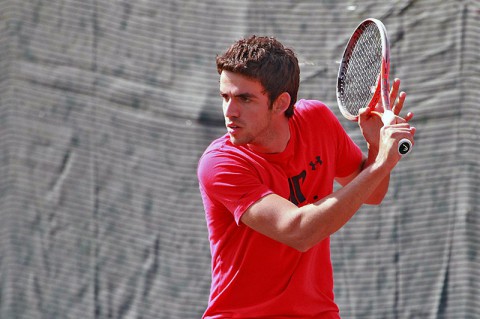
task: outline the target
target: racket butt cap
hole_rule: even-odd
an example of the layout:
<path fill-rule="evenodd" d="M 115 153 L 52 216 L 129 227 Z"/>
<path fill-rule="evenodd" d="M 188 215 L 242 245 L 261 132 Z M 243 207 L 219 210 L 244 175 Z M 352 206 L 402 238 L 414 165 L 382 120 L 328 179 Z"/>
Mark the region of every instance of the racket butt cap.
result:
<path fill-rule="evenodd" d="M 398 151 L 401 156 L 408 154 L 411 151 L 412 147 L 412 142 L 409 140 L 405 138 L 400 140 L 398 146 Z"/>

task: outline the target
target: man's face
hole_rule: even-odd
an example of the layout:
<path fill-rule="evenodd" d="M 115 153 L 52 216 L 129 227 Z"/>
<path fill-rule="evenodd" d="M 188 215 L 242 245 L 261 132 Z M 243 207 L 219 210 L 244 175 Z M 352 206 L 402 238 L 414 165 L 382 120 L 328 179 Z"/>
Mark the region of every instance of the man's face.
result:
<path fill-rule="evenodd" d="M 220 78 L 220 94 L 223 100 L 223 110 L 226 127 L 232 143 L 236 145 L 248 145 L 261 148 L 269 143 L 273 139 L 271 127 L 272 121 L 272 110 L 269 108 L 270 104 L 269 99 L 263 87 L 260 82 L 239 74 L 227 71 L 222 71 Z"/>

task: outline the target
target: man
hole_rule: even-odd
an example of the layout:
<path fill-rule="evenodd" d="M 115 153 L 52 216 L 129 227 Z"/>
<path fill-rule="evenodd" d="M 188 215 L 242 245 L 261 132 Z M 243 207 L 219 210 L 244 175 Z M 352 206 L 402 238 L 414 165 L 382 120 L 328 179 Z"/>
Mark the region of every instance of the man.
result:
<path fill-rule="evenodd" d="M 397 123 L 383 127 L 380 117 L 367 108 L 362 109 L 358 123 L 368 146 L 368 155 L 364 156 L 358 146 L 351 140 L 329 108 L 319 101 L 303 100 L 296 101 L 299 84 L 299 67 L 294 52 L 273 38 L 252 36 L 234 43 L 224 54 L 217 57 L 217 68 L 220 75 L 220 88 L 227 134 L 211 143 L 199 160 L 198 177 L 205 210 L 212 256 L 212 282 L 209 302 L 203 318 L 339 318 L 339 311 L 333 297 L 333 276 L 330 254 L 329 236 L 342 227 L 363 204 L 379 204 L 387 192 L 390 172 L 401 158 L 397 151 L 399 139 L 407 138 L 413 142 L 414 128 L 407 123 L 414 115 L 410 113 L 404 118 L 399 117 L 406 96 L 404 92 L 399 94 L 399 80 L 394 81 L 390 99 L 397 102 L 393 108 Z M 333 193 L 334 180 L 344 186 Z"/>

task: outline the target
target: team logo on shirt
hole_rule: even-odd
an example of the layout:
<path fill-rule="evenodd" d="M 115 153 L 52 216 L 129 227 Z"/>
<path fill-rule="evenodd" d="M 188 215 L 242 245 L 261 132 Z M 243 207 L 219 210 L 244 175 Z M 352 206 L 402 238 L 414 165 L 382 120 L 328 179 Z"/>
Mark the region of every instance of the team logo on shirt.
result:
<path fill-rule="evenodd" d="M 307 170 L 303 170 L 300 174 L 289 178 L 288 180 L 290 192 L 289 200 L 296 205 L 298 205 L 306 201 L 305 195 L 303 193 L 301 189 L 304 183 L 307 176 Z M 320 156 L 316 156 L 316 158 L 309 163 L 310 169 L 311 171 L 315 171 L 318 167 L 322 165 L 323 163 Z M 314 200 L 318 200 L 318 196 L 314 196 Z"/>
<path fill-rule="evenodd" d="M 305 201 L 306 199 L 301 190 L 301 186 L 304 182 L 306 177 L 306 170 L 303 170 L 301 173 L 288 179 L 290 191 L 290 195 L 289 200 L 296 205 L 297 205 Z"/>
<path fill-rule="evenodd" d="M 316 156 L 315 162 L 313 161 L 312 161 L 308 164 L 310 165 L 312 170 L 316 170 L 317 166 L 318 165 L 322 165 L 323 163 L 323 162 L 320 157 L 321 156 Z"/>

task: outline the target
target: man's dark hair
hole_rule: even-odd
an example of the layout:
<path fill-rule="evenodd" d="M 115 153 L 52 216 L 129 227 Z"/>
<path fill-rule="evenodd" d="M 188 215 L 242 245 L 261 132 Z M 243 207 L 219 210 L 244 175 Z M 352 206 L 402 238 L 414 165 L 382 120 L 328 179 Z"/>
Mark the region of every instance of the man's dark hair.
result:
<path fill-rule="evenodd" d="M 224 70 L 240 74 L 259 81 L 265 89 L 268 95 L 271 106 L 278 96 L 284 92 L 288 92 L 291 98 L 290 105 L 285 112 L 286 117 L 291 117 L 294 112 L 294 105 L 296 101 L 299 87 L 300 69 L 294 51 L 286 47 L 273 37 L 259 37 L 254 35 L 236 42 L 223 54 L 216 57 L 217 70 L 219 74 Z"/>

